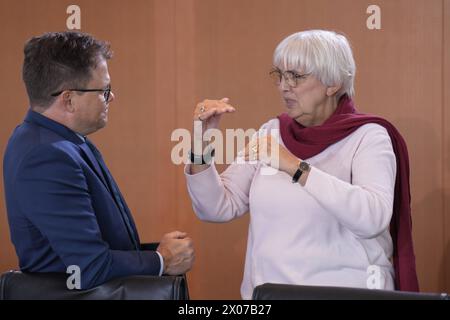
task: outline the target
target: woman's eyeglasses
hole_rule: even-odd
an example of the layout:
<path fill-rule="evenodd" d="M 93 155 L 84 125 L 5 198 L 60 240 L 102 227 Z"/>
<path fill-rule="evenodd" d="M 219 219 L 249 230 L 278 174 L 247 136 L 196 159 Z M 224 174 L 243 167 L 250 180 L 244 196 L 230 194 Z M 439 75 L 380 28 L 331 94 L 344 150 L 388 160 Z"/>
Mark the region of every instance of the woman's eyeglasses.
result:
<path fill-rule="evenodd" d="M 292 88 L 294 88 L 298 86 L 299 80 L 305 79 L 310 73 L 303 74 L 299 74 L 293 71 L 284 71 L 284 72 L 277 68 L 274 68 L 269 74 L 270 78 L 273 80 L 274 84 L 278 86 L 281 84 L 282 78 L 284 78 L 285 82 Z"/>

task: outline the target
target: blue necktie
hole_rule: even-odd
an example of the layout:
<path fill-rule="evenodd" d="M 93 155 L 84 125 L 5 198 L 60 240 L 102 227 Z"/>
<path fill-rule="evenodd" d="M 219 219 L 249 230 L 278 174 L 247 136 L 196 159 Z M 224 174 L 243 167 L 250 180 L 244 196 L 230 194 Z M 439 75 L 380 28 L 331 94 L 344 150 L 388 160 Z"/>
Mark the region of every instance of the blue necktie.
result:
<path fill-rule="evenodd" d="M 131 225 L 130 218 L 125 207 L 123 198 L 116 183 L 115 182 L 104 161 L 99 150 L 95 146 L 89 139 L 85 138 L 85 142 L 89 147 L 94 155 L 102 171 L 104 177 L 112 194 L 113 198 L 118 206 L 127 229 L 129 235 L 136 249 L 139 250 L 138 240 L 133 228 Z"/>

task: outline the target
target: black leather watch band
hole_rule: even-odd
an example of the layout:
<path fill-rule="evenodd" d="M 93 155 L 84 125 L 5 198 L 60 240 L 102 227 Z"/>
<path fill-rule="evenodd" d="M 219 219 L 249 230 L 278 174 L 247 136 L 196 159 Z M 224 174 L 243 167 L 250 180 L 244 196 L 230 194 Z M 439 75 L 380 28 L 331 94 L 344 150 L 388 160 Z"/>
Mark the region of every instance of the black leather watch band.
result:
<path fill-rule="evenodd" d="M 308 171 L 310 170 L 310 166 L 307 162 L 303 161 L 300 161 L 299 166 L 298 164 L 298 168 L 296 171 L 293 176 L 292 183 L 297 183 L 302 175 L 304 173 L 302 172 Z"/>
<path fill-rule="evenodd" d="M 208 151 L 206 155 L 201 155 L 203 156 L 195 155 L 191 150 L 189 153 L 190 158 L 190 162 L 193 164 L 201 165 L 210 164 L 213 157 L 214 157 L 215 153 L 215 149 L 211 149 L 213 150 Z"/>
<path fill-rule="evenodd" d="M 292 183 L 297 183 L 303 173 L 303 171 L 298 168 L 295 173 L 292 179 Z"/>

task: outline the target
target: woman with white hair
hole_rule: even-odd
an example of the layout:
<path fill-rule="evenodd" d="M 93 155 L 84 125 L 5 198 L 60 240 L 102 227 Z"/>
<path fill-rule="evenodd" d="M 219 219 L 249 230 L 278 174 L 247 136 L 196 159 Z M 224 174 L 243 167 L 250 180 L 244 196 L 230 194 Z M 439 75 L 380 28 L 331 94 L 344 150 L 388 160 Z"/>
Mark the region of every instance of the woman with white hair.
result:
<path fill-rule="evenodd" d="M 243 299 L 250 299 L 255 286 L 265 283 L 275 283 L 407 290 L 418 291 L 411 232 L 409 177 L 409 168 L 406 144 L 396 129 L 387 121 L 379 117 L 358 113 L 353 105 L 355 64 L 349 43 L 344 36 L 330 31 L 312 30 L 293 34 L 282 41 L 275 50 L 273 63 L 275 68 L 269 73 L 279 90 L 286 112 L 264 124 L 240 156 L 247 161 L 235 161 L 220 176 L 209 158 L 211 150 L 202 155 L 191 152 L 191 162 L 185 169 L 188 189 L 195 212 L 200 219 L 213 222 L 226 222 L 251 212 L 244 276 L 241 291 Z M 225 97 L 221 100 L 206 100 L 198 104 L 194 111 L 194 120 L 202 121 L 204 131 L 217 127 L 223 113 L 236 111 Z M 277 170 L 271 174 L 261 173 L 268 165 Z"/>

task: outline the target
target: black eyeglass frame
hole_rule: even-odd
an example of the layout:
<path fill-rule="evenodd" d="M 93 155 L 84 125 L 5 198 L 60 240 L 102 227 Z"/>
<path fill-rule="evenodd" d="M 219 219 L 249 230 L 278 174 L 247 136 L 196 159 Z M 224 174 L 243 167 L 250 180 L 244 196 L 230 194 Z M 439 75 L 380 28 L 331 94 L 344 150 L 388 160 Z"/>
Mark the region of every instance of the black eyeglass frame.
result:
<path fill-rule="evenodd" d="M 284 72 L 279 69 L 280 68 L 273 68 L 269 73 L 270 78 L 274 81 L 275 85 L 279 86 L 281 83 L 283 77 L 290 88 L 296 88 L 298 85 L 298 80 L 300 79 L 304 79 L 312 73 L 299 74 L 294 71 L 289 70 Z M 287 74 L 288 76 L 285 75 Z"/>
<path fill-rule="evenodd" d="M 50 95 L 53 96 L 58 96 L 64 92 L 65 91 L 87 92 L 103 92 L 105 103 L 107 103 L 109 102 L 110 94 L 112 90 L 111 86 L 107 86 L 109 87 L 105 89 L 67 89 L 56 92 Z"/>

